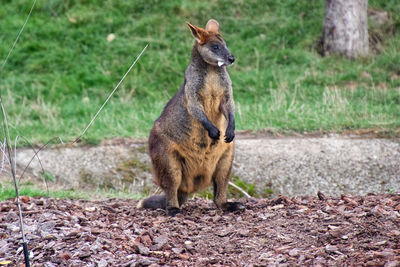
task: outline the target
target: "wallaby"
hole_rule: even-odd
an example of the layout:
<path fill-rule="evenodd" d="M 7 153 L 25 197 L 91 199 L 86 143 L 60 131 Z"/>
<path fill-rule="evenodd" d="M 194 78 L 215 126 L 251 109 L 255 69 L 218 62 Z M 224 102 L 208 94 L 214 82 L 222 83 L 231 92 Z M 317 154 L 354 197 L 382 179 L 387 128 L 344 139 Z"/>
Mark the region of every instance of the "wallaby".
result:
<path fill-rule="evenodd" d="M 244 208 L 242 204 L 235 202 L 227 202 L 226 195 L 234 153 L 235 122 L 234 111 L 234 104 L 231 80 L 225 67 L 232 64 L 235 60 L 219 33 L 219 23 L 211 18 L 204 29 L 187 23 L 195 40 L 190 63 L 185 72 L 184 82 L 178 91 L 165 107 L 160 117 L 155 121 L 149 137 L 149 148 L 156 184 L 164 191 L 165 195 L 156 195 L 140 201 L 137 208 L 161 208 L 166 209 L 169 215 L 173 216 L 180 212 L 180 207 L 190 194 L 206 188 L 212 183 L 214 188 L 214 202 L 218 208 L 231 211 Z"/>

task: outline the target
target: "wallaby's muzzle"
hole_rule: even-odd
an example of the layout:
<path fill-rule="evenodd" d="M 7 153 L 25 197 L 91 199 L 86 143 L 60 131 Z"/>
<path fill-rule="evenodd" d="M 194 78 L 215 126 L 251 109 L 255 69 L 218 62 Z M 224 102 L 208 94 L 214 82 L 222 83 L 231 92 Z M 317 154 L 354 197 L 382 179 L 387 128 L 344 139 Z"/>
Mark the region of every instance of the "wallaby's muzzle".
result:
<path fill-rule="evenodd" d="M 233 64 L 235 60 L 234 56 L 233 55 L 229 55 L 231 56 L 228 56 L 228 60 L 230 64 Z"/>

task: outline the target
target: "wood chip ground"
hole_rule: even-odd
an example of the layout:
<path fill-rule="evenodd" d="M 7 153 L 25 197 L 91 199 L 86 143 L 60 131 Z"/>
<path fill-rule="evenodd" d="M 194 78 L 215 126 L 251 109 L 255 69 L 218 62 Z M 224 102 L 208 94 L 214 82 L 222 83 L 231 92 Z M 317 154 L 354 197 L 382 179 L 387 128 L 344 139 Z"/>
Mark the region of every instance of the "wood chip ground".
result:
<path fill-rule="evenodd" d="M 287 197 L 283 196 L 273 199 L 251 199 L 241 200 L 247 209 L 240 213 L 228 213 L 217 210 L 211 202 L 201 199 L 189 200 L 182 209 L 183 213 L 169 218 L 163 210 L 136 210 L 137 201 L 121 199 L 113 199 L 102 201 L 71 200 L 44 198 L 22 198 L 23 213 L 32 266 L 157 266 L 161 265 L 172 266 L 384 266 L 389 267 L 400 266 L 400 194 L 387 194 L 360 196 L 342 196 L 338 198 L 326 197 L 320 192 L 317 197 Z M 0 201 L 0 263 L 10 261 L 9 266 L 24 266 L 20 232 L 15 200 Z"/>

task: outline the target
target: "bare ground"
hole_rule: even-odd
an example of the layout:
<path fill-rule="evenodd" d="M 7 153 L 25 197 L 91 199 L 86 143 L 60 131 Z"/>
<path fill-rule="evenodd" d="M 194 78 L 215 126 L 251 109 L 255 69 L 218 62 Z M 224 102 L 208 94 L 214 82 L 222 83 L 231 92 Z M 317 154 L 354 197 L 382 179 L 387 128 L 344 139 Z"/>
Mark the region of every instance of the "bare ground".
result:
<path fill-rule="evenodd" d="M 259 196 L 298 195 L 313 195 L 319 191 L 332 195 L 339 196 L 343 194 L 364 195 L 368 193 L 381 193 L 400 192 L 400 139 L 388 139 L 376 138 L 370 135 L 355 135 L 321 134 L 308 136 L 288 137 L 279 137 L 268 135 L 255 135 L 241 132 L 235 140 L 235 158 L 233 164 L 233 175 L 248 183 L 255 185 L 256 192 Z M 54 176 L 54 181 L 49 183 L 51 189 L 64 188 L 85 189 L 101 188 L 127 192 L 133 194 L 146 193 L 155 191 L 152 181 L 151 165 L 147 150 L 147 140 L 115 139 L 105 141 L 97 146 L 58 146 L 45 149 L 39 153 L 44 170 Z M 24 169 L 32 157 L 33 153 L 31 149 L 18 149 L 17 160 L 20 171 Z M 38 160 L 34 159 L 25 178 L 32 177 L 36 183 L 41 180 L 41 168 Z"/>
<path fill-rule="evenodd" d="M 240 213 L 225 213 L 214 208 L 213 204 L 202 199 L 189 200 L 184 206 L 183 213 L 169 218 L 163 210 L 150 211 L 135 209 L 136 201 L 116 199 L 102 201 L 62 200 L 43 198 L 23 198 L 24 220 L 26 224 L 25 230 L 28 239 L 32 266 L 199 266 L 381 266 L 391 267 L 400 266 L 400 194 L 372 195 L 362 197 L 343 196 L 339 198 L 329 197 L 319 193 L 319 197 L 280 197 L 273 199 L 250 199 L 242 200 L 247 209 Z M 0 202 L 0 261 L 10 261 L 9 266 L 21 266 L 23 259 L 16 206 L 13 200 Z"/>

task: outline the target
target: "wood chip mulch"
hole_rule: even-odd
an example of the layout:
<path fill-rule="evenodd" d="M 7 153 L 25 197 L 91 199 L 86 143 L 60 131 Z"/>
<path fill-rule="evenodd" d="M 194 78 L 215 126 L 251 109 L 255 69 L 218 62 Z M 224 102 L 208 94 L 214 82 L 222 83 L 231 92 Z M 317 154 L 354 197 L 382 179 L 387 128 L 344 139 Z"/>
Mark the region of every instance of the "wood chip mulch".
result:
<path fill-rule="evenodd" d="M 273 199 L 251 199 L 241 200 L 247 209 L 239 213 L 229 213 L 217 210 L 211 202 L 201 199 L 189 200 L 183 208 L 183 213 L 169 218 L 163 210 L 139 210 L 135 207 L 138 202 L 131 200 L 119 199 L 96 201 L 22 197 L 22 203 L 25 228 L 31 259 L 31 266 L 157 266 L 161 265 L 174 266 L 354 266 L 382 266 L 389 267 L 400 266 L 400 194 L 387 194 L 356 196 L 326 197 L 320 192 L 317 197 L 287 197 L 283 196 Z M 15 200 L 0 201 L 0 262 L 1 266 L 24 266 L 21 238 Z"/>

